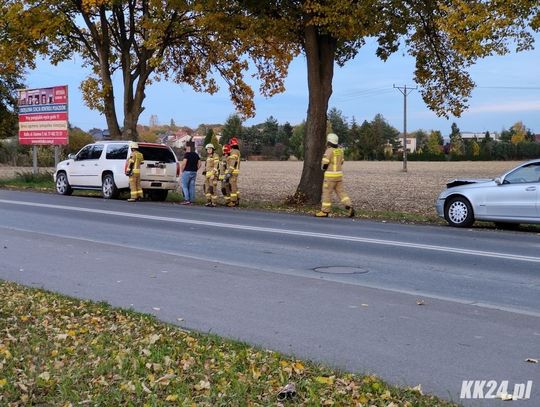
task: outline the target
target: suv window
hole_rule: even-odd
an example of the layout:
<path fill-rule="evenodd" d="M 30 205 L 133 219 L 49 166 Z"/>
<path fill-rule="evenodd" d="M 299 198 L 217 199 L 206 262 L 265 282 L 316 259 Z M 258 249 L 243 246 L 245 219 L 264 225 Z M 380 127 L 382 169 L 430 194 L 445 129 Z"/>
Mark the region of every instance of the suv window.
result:
<path fill-rule="evenodd" d="M 90 154 L 89 159 L 96 160 L 100 158 L 104 147 L 102 144 L 96 144 L 98 145 L 94 145 Z"/>
<path fill-rule="evenodd" d="M 81 150 L 79 152 L 76 157 L 76 160 L 80 161 L 89 159 L 91 154 L 92 145 L 87 145 Z"/>
<path fill-rule="evenodd" d="M 165 147 L 159 147 L 141 146 L 140 144 L 139 149 L 142 154 L 145 161 L 156 161 L 166 163 L 175 163 L 176 161 L 174 155 L 170 149 Z"/>
<path fill-rule="evenodd" d="M 106 155 L 106 159 L 114 159 L 125 160 L 127 159 L 128 149 L 128 145 L 126 144 L 108 144 L 107 147 Z"/>

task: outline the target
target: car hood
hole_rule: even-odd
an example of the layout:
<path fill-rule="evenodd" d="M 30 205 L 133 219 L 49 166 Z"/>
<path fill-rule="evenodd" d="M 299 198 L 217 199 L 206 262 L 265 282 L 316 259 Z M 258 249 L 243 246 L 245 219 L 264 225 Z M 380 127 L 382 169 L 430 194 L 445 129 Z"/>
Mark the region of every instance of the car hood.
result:
<path fill-rule="evenodd" d="M 459 186 L 474 184 L 479 184 L 491 182 L 494 180 L 492 179 L 463 179 L 459 178 L 461 179 L 455 179 L 451 181 L 449 181 L 446 185 L 447 188 L 451 188 Z"/>

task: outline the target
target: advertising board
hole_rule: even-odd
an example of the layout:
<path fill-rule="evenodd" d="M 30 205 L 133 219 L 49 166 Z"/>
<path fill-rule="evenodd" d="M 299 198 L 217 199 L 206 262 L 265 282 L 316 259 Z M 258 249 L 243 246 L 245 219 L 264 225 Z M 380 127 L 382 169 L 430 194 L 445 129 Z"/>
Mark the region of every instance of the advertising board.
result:
<path fill-rule="evenodd" d="M 64 145 L 68 144 L 68 92 L 67 85 L 45 88 L 19 90 L 19 143 L 28 145 Z"/>

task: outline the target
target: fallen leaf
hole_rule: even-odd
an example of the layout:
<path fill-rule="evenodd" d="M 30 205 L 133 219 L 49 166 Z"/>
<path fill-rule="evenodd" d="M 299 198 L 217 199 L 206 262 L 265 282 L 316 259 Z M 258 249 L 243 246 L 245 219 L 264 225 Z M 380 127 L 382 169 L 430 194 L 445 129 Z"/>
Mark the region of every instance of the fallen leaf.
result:
<path fill-rule="evenodd" d="M 416 302 L 417 305 L 422 306 L 420 305 L 425 305 L 425 301 L 421 299 L 417 299 Z"/>
<path fill-rule="evenodd" d="M 168 395 L 165 400 L 168 401 L 174 401 L 178 400 L 178 396 L 177 394 L 171 395 L 173 394 L 169 395 Z"/>
<path fill-rule="evenodd" d="M 160 311 L 160 308 L 158 307 L 153 307 L 153 310 L 158 311 Z"/>
<path fill-rule="evenodd" d="M 504 401 L 509 401 L 513 398 L 511 394 L 505 393 L 501 393 L 497 394 L 497 397 Z"/>
<path fill-rule="evenodd" d="M 525 361 L 529 363 L 535 363 L 535 364 L 539 362 L 538 359 L 529 358 L 528 357 Z"/>
<path fill-rule="evenodd" d="M 320 383 L 329 385 L 333 385 L 334 381 L 334 376 L 328 377 L 319 376 L 315 378 L 316 381 Z"/>
<path fill-rule="evenodd" d="M 417 386 L 410 388 L 410 390 L 418 392 L 421 395 L 425 394 L 422 391 L 421 384 L 418 384 Z"/>
<path fill-rule="evenodd" d="M 210 382 L 206 380 L 201 380 L 199 383 L 194 386 L 194 388 L 198 391 L 209 389 L 210 389 Z"/>
<path fill-rule="evenodd" d="M 38 376 L 38 377 L 44 380 L 45 381 L 49 381 L 50 379 L 50 373 L 48 372 L 44 372 L 42 373 Z"/>

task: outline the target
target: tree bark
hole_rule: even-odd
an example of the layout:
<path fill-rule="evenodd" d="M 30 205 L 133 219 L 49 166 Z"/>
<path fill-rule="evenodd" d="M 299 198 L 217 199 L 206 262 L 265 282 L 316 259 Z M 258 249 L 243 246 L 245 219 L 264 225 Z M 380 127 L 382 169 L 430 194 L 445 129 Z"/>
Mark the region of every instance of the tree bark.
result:
<path fill-rule="evenodd" d="M 323 173 L 321 169 L 321 160 L 325 150 L 328 102 L 332 92 L 332 84 L 334 64 L 337 41 L 331 36 L 320 34 L 317 28 L 312 26 L 307 26 L 304 31 L 304 49 L 307 61 L 309 101 L 304 139 L 304 161 L 301 179 L 296 192 L 297 198 L 311 204 L 316 204 L 320 202 L 322 189 Z"/>

